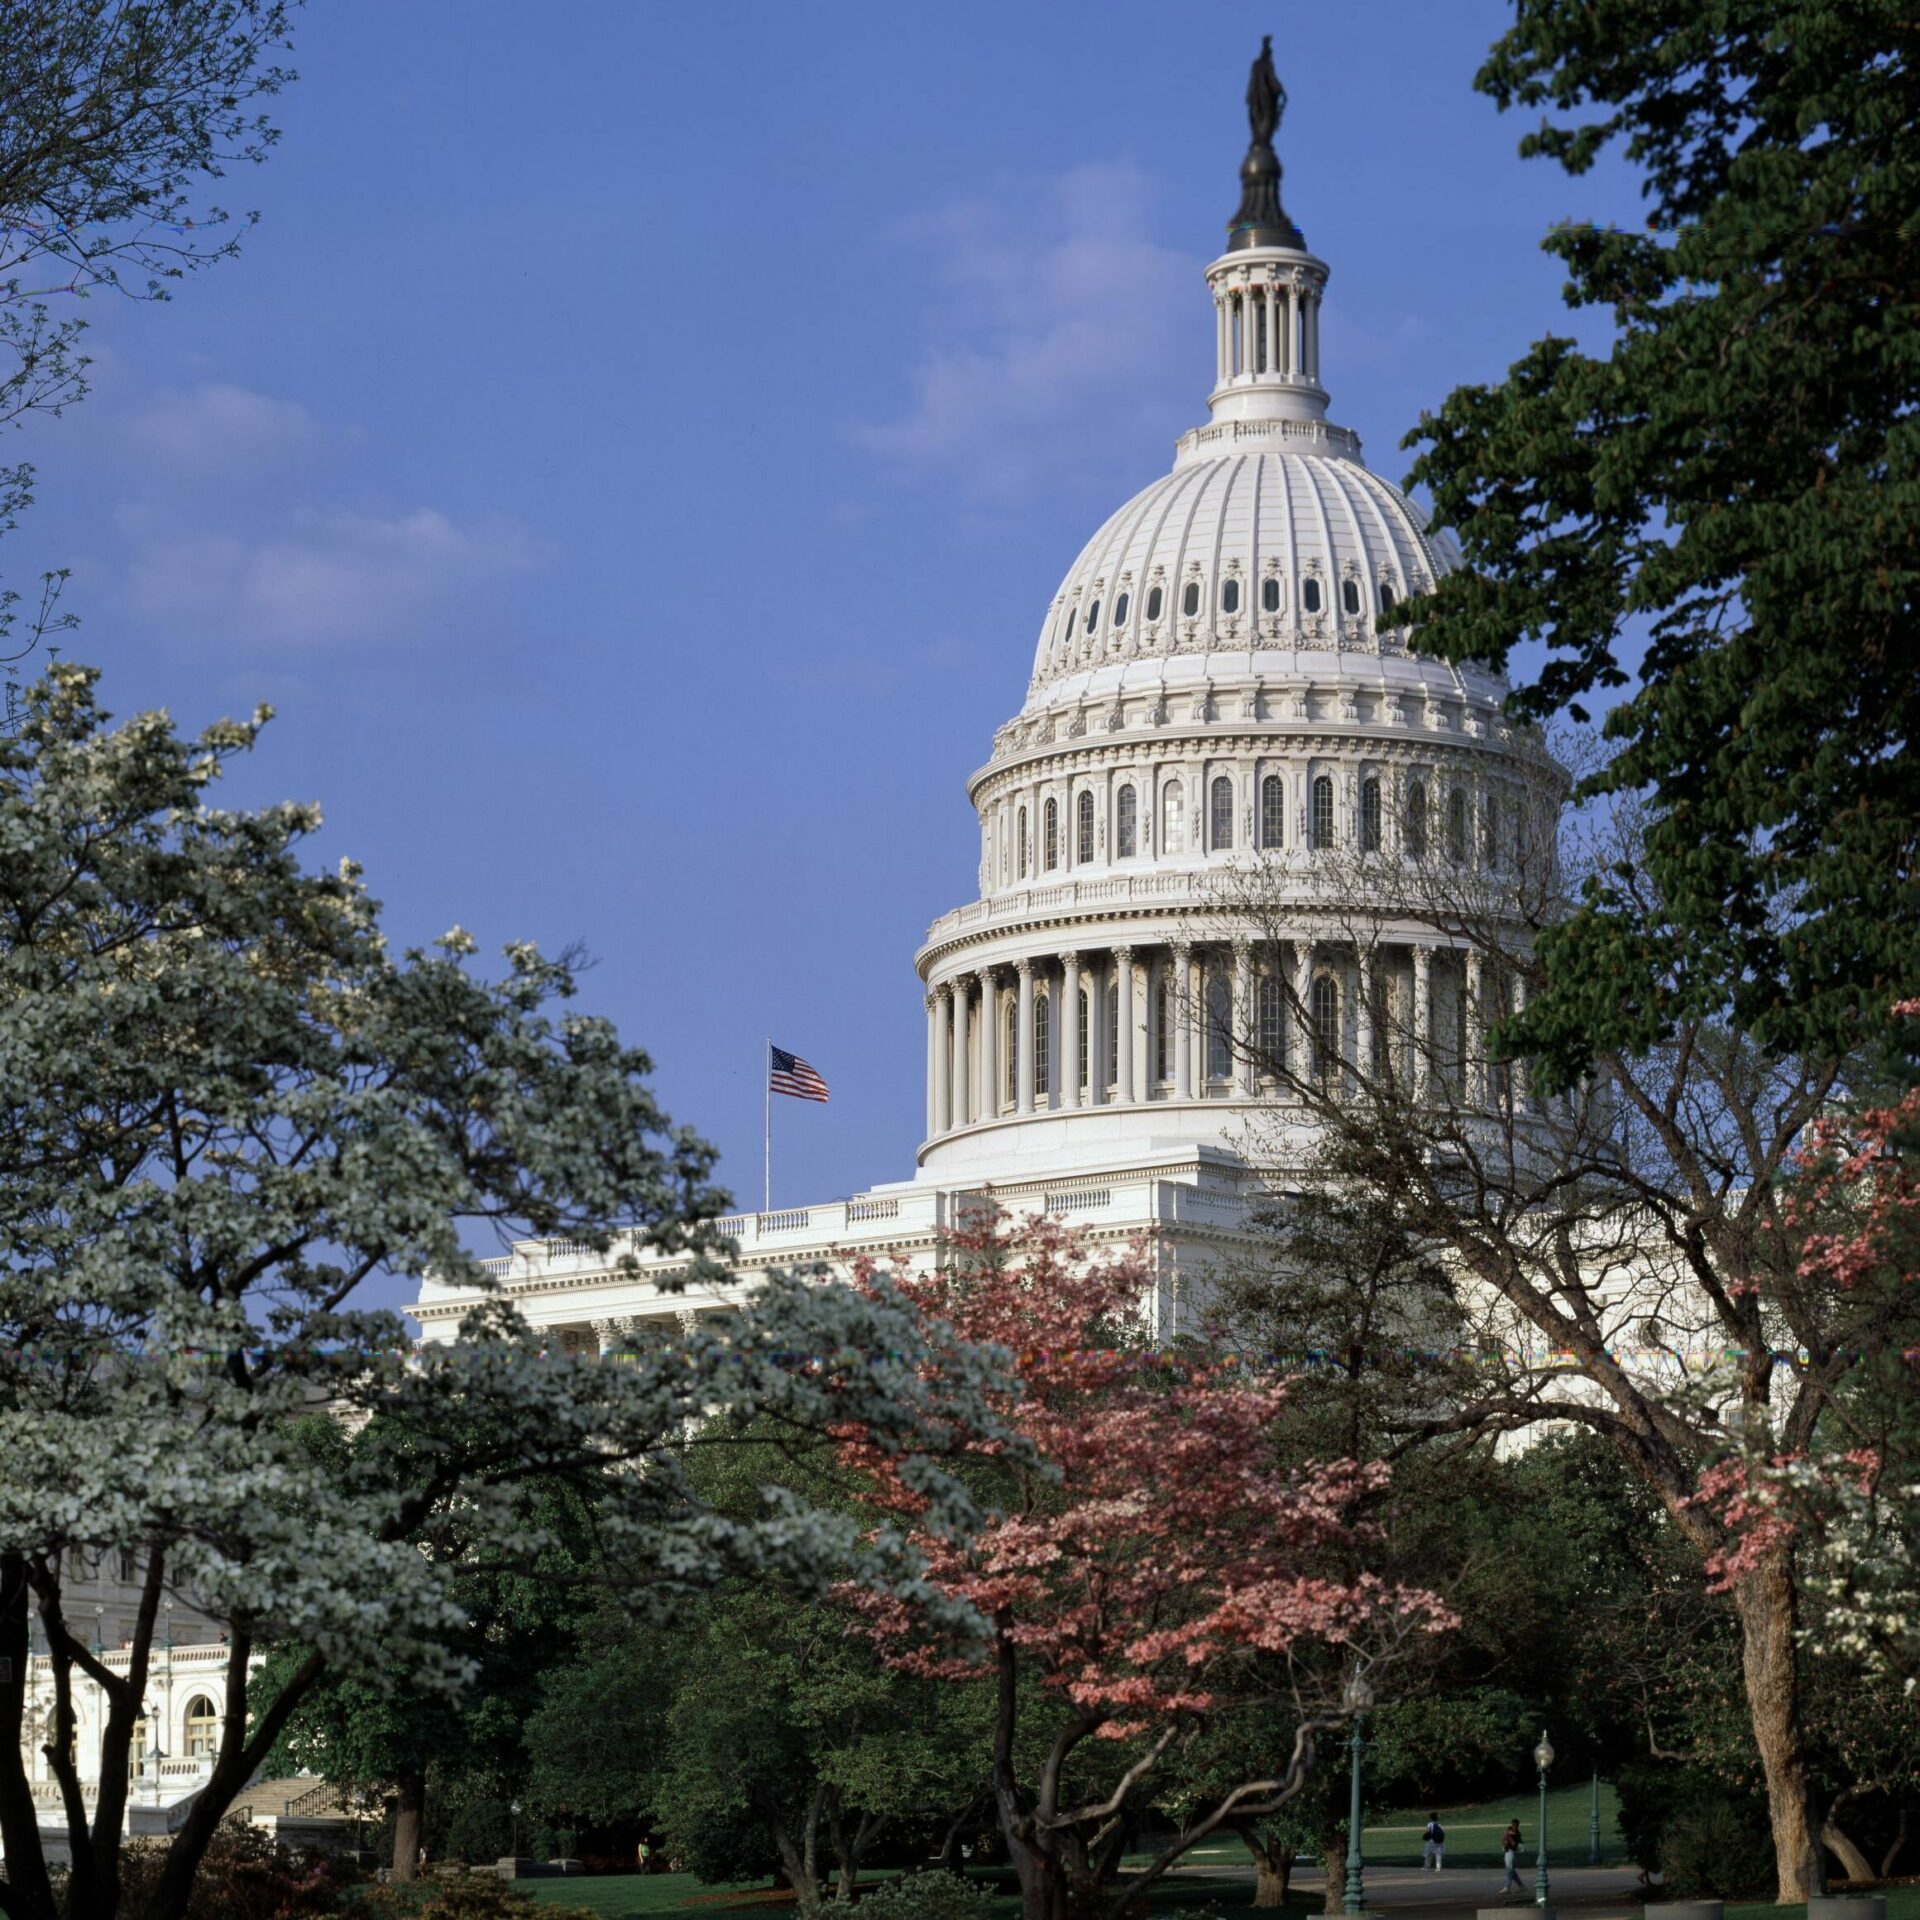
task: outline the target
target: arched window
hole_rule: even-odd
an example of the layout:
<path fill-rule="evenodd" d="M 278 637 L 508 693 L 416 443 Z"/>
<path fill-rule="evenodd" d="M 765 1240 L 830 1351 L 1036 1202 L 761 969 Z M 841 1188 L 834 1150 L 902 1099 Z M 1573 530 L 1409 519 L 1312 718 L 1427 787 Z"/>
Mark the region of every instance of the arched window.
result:
<path fill-rule="evenodd" d="M 1499 871 L 1503 859 L 1500 833 L 1501 825 L 1499 803 L 1497 797 L 1490 795 L 1486 799 L 1484 809 L 1484 856 L 1486 867 L 1491 871 Z"/>
<path fill-rule="evenodd" d="M 1379 599 L 1381 611 L 1385 614 L 1393 609 L 1396 599 L 1393 587 L 1388 583 L 1383 581 L 1379 588 Z"/>
<path fill-rule="evenodd" d="M 1198 614 L 1200 602 L 1200 587 L 1198 581 L 1189 580 L 1184 588 L 1182 600 L 1182 613 L 1190 618 Z"/>
<path fill-rule="evenodd" d="M 1320 582 L 1309 575 L 1301 583 L 1301 598 L 1303 610 L 1311 614 L 1321 612 L 1322 600 Z"/>
<path fill-rule="evenodd" d="M 1240 591 L 1238 579 L 1230 577 L 1222 586 L 1221 604 L 1223 613 L 1230 615 L 1237 613 L 1239 607 Z"/>
<path fill-rule="evenodd" d="M 1016 824 L 1016 877 L 1020 879 L 1027 877 L 1028 865 L 1028 809 L 1023 805 L 1017 809 Z"/>
<path fill-rule="evenodd" d="M 1049 872 L 1058 866 L 1059 858 L 1058 805 L 1055 799 L 1049 798 L 1044 802 L 1043 817 L 1043 852 L 1044 866 Z"/>
<path fill-rule="evenodd" d="M 1206 965 L 1205 1020 L 1206 1077 L 1210 1080 L 1225 1080 L 1231 1075 L 1231 988 L 1226 966 L 1216 959 Z"/>
<path fill-rule="evenodd" d="M 1156 1080 L 1165 1082 L 1171 1078 L 1172 1064 L 1172 1030 L 1173 1016 L 1172 997 L 1167 980 L 1163 977 L 1158 987 L 1155 1000 L 1154 1045 L 1154 1073 Z"/>
<path fill-rule="evenodd" d="M 1261 848 L 1280 848 L 1284 843 L 1284 782 L 1278 774 L 1270 774 L 1263 779 L 1261 789 L 1260 842 Z"/>
<path fill-rule="evenodd" d="M 201 1757 L 212 1758 L 218 1750 L 220 1733 L 220 1717 L 210 1697 L 197 1694 L 187 1705 L 185 1721 L 185 1751 L 188 1758 Z"/>
<path fill-rule="evenodd" d="M 1407 797 L 1405 825 L 1405 851 L 1410 859 L 1425 859 L 1428 851 L 1427 795 L 1424 783 L 1417 780 L 1410 784 Z"/>
<path fill-rule="evenodd" d="M 1360 833 L 1362 851 L 1371 853 L 1381 851 L 1381 800 L 1380 785 L 1377 778 L 1368 778 L 1361 784 Z"/>
<path fill-rule="evenodd" d="M 1361 609 L 1361 598 L 1358 582 L 1350 577 L 1342 581 L 1341 591 L 1343 608 L 1347 614 L 1358 614 Z"/>
<path fill-rule="evenodd" d="M 1463 790 L 1456 788 L 1449 791 L 1447 818 L 1447 857 L 1453 865 L 1463 865 L 1467 855 L 1467 797 Z"/>
<path fill-rule="evenodd" d="M 1161 850 L 1163 854 L 1179 853 L 1184 849 L 1184 785 L 1176 779 L 1169 782 L 1162 790 L 1162 825 Z"/>
<path fill-rule="evenodd" d="M 1034 1082 L 1036 1098 L 1043 1099 L 1052 1092 L 1051 1065 L 1051 1009 L 1050 996 L 1043 994 L 1036 997 L 1034 1003 Z"/>
<path fill-rule="evenodd" d="M 1118 1079 L 1119 997 L 1117 980 L 1109 983 L 1106 993 L 1105 1039 L 1103 1071 L 1103 1085 L 1115 1085 Z"/>
<path fill-rule="evenodd" d="M 1216 851 L 1231 849 L 1233 843 L 1234 807 L 1233 782 L 1229 776 L 1216 776 L 1211 785 L 1209 830 L 1211 848 Z"/>
<path fill-rule="evenodd" d="M 1077 801 L 1078 842 L 1077 861 L 1083 864 L 1092 862 L 1094 856 L 1095 816 L 1095 805 L 1093 793 L 1089 790 L 1082 790 Z"/>
<path fill-rule="evenodd" d="M 1333 784 L 1330 776 L 1322 775 L 1314 779 L 1311 791 L 1311 840 L 1314 850 L 1328 850 L 1334 846 L 1334 819 Z"/>
<path fill-rule="evenodd" d="M 1091 1046 L 1089 1029 L 1090 1017 L 1090 1004 L 1088 990 L 1083 986 L 1078 993 L 1077 1024 L 1077 1057 L 1075 1069 L 1077 1086 L 1084 1090 L 1088 1085 L 1089 1067 Z"/>
<path fill-rule="evenodd" d="M 1316 1077 L 1324 1079 L 1335 1071 L 1340 1059 L 1340 1021 L 1339 988 L 1332 976 L 1320 975 L 1313 983 L 1311 991 L 1312 1071 Z"/>
<path fill-rule="evenodd" d="M 1269 972 L 1260 974 L 1257 989 L 1257 1040 L 1260 1067 L 1263 1071 L 1277 1072 L 1284 1066 L 1285 1006 L 1282 984 L 1277 975 Z"/>
<path fill-rule="evenodd" d="M 1010 1104 L 1016 1103 L 1018 1098 L 1018 999 L 1010 996 L 1006 1005 L 1005 1023 L 1003 1080 L 1005 1101 Z"/>
<path fill-rule="evenodd" d="M 1085 620 L 1085 631 L 1090 634 L 1095 630 L 1101 605 L 1100 600 L 1096 599 L 1089 604 Z"/>
<path fill-rule="evenodd" d="M 1262 585 L 1262 607 L 1265 612 L 1274 613 L 1280 611 L 1280 582 L 1276 576 L 1267 576 Z"/>
<path fill-rule="evenodd" d="M 1117 799 L 1116 840 L 1116 858 L 1129 858 L 1135 854 L 1137 831 L 1137 800 L 1135 790 L 1130 784 L 1120 789 Z"/>
<path fill-rule="evenodd" d="M 149 1751 L 152 1744 L 152 1730 L 150 1720 L 143 1713 L 135 1721 L 128 1752 L 128 1776 L 130 1781 L 140 1776 L 150 1764 Z"/>
<path fill-rule="evenodd" d="M 1116 599 L 1113 616 L 1113 625 L 1117 628 L 1124 627 L 1127 621 L 1131 596 L 1124 590 Z"/>
<path fill-rule="evenodd" d="M 1156 584 L 1149 591 L 1146 608 L 1146 619 L 1150 622 L 1158 621 L 1161 617 L 1163 602 L 1163 590 Z"/>

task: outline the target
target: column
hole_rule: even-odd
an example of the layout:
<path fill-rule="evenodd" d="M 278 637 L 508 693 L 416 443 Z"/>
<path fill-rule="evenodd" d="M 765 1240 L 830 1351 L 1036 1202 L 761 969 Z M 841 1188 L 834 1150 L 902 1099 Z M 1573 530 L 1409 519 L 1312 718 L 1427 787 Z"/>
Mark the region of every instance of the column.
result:
<path fill-rule="evenodd" d="M 1359 1086 L 1371 1086 L 1374 1078 L 1375 1035 L 1375 965 L 1372 949 L 1363 947 L 1356 953 L 1356 1041 L 1355 1080 Z"/>
<path fill-rule="evenodd" d="M 944 983 L 936 986 L 930 998 L 933 1013 L 934 1047 L 933 1099 L 931 1105 L 930 1136 L 943 1133 L 949 1128 L 951 1085 L 950 1078 L 951 1054 L 947 1039 L 951 987 Z"/>
<path fill-rule="evenodd" d="M 1296 1004 L 1289 1053 L 1292 1077 L 1303 1084 L 1312 1078 L 1311 982 L 1312 944 L 1304 939 L 1293 942 L 1291 962 L 1291 994 Z"/>
<path fill-rule="evenodd" d="M 1193 1066 L 1193 1028 L 1192 949 L 1189 943 L 1181 942 L 1173 946 L 1173 971 L 1172 1016 L 1175 1022 L 1174 1069 L 1176 1099 L 1187 1100 L 1195 1099 Z"/>
<path fill-rule="evenodd" d="M 1017 961 L 1018 997 L 1015 1073 L 1016 1111 L 1024 1116 L 1033 1110 L 1033 1005 L 1033 963 L 1028 958 Z"/>
<path fill-rule="evenodd" d="M 1462 1070 L 1463 1094 L 1469 1109 L 1478 1108 L 1483 1100 L 1482 1077 L 1485 1053 L 1485 1022 L 1482 1010 L 1483 963 L 1480 951 L 1469 947 L 1464 956 L 1464 1001 L 1461 1017 L 1463 1055 Z"/>
<path fill-rule="evenodd" d="M 1320 299 L 1318 291 L 1314 290 L 1307 295 L 1304 304 L 1303 347 L 1304 369 L 1308 377 L 1317 385 L 1319 381 L 1319 341 L 1318 326 Z"/>
<path fill-rule="evenodd" d="M 1298 303 L 1296 290 L 1290 285 L 1281 290 L 1283 347 L 1282 360 L 1282 371 L 1290 377 L 1297 371 L 1296 331 Z"/>
<path fill-rule="evenodd" d="M 1253 1096 L 1255 1066 L 1250 1043 L 1252 1035 L 1252 973 L 1250 940 L 1242 938 L 1233 942 L 1234 969 L 1231 1008 L 1231 1062 L 1236 1097 L 1249 1098 Z"/>
<path fill-rule="evenodd" d="M 630 1316 L 593 1320 L 592 1326 L 600 1355 L 605 1356 L 624 1343 L 632 1333 L 633 1321 Z"/>
<path fill-rule="evenodd" d="M 1424 1104 L 1429 1092 L 1432 1046 L 1431 949 L 1423 944 L 1412 948 L 1413 968 L 1413 1087 L 1415 1100 Z"/>
<path fill-rule="evenodd" d="M 1077 1108 L 1080 1103 L 1079 1055 L 1081 1038 L 1079 1015 L 1081 983 L 1079 951 L 1070 949 L 1059 956 L 1062 969 L 1062 999 L 1057 1027 L 1058 1031 L 1060 1106 L 1069 1109 Z M 1089 1048 L 1089 1078 L 1092 1079 L 1092 1056 Z"/>
<path fill-rule="evenodd" d="M 1510 1068 L 1513 1090 L 1513 1104 L 1516 1111 L 1524 1111 L 1529 1104 L 1529 1093 L 1527 1083 L 1527 1070 L 1524 1061 L 1515 1059 Z M 1528 1000 L 1528 983 L 1525 974 L 1516 970 L 1513 981 L 1513 1011 L 1516 1016 L 1525 1013 Z"/>
<path fill-rule="evenodd" d="M 1100 965 L 1093 965 L 1087 972 L 1089 1019 L 1089 1049 L 1088 1104 L 1096 1106 L 1107 1104 L 1105 1071 L 1106 1053 L 1106 972 Z"/>
<path fill-rule="evenodd" d="M 982 968 L 979 973 L 981 1010 L 981 1060 L 979 1098 L 979 1117 L 984 1120 L 998 1117 L 1001 1085 L 998 1056 L 1000 1025 L 995 969 Z"/>
<path fill-rule="evenodd" d="M 1116 1104 L 1129 1105 L 1134 1101 L 1133 997 L 1134 987 L 1133 950 L 1126 945 L 1113 950 L 1117 975 L 1116 1040 Z"/>
<path fill-rule="evenodd" d="M 952 1003 L 951 1127 L 957 1128 L 967 1125 L 971 1118 L 969 1059 L 970 996 L 966 980 L 962 978 L 953 982 Z"/>
<path fill-rule="evenodd" d="M 1266 344 L 1266 368 L 1270 375 L 1280 371 L 1278 317 L 1280 293 L 1276 283 L 1270 280 L 1263 291 L 1263 319 Z"/>
<path fill-rule="evenodd" d="M 1216 293 L 1216 335 L 1217 385 L 1224 385 L 1230 374 L 1231 322 L 1228 301 L 1225 296 Z"/>
<path fill-rule="evenodd" d="M 937 1092 L 940 1079 L 940 1047 L 941 1029 L 938 995 L 930 989 L 925 996 L 928 1019 L 926 1074 L 926 1137 L 931 1140 L 940 1130 L 936 1109 Z"/>

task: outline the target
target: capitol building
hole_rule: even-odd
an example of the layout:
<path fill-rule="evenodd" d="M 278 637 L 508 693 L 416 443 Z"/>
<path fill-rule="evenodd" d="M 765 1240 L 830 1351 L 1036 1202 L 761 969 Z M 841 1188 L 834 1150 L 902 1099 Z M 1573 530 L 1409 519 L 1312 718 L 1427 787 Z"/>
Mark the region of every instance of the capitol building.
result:
<path fill-rule="evenodd" d="M 1310 1155 L 1314 1122 L 1288 1086 L 1403 1047 L 1410 1084 L 1435 1057 L 1473 1058 L 1468 1022 L 1489 1017 L 1477 948 L 1439 931 L 1403 880 L 1441 854 L 1499 868 L 1501 839 L 1522 830 L 1530 795 L 1561 788 L 1537 741 L 1506 723 L 1500 677 L 1415 654 L 1384 616 L 1457 563 L 1457 550 L 1396 487 L 1367 468 L 1357 436 L 1335 421 L 1320 371 L 1330 270 L 1282 207 L 1272 133 L 1284 100 L 1264 52 L 1248 92 L 1254 138 L 1241 169 L 1242 200 L 1193 310 L 1195 376 L 1211 362 L 1205 417 L 1176 441 L 1171 469 L 1131 495 L 1088 539 L 1042 612 L 1024 697 L 967 783 L 980 852 L 977 895 L 934 922 L 913 961 L 926 1008 L 925 1125 L 914 1176 L 829 1204 L 742 1214 L 721 1223 L 735 1246 L 726 1286 L 705 1287 L 683 1261 L 643 1254 L 639 1276 L 579 1242 L 524 1241 L 488 1266 L 530 1322 L 566 1350 L 605 1350 L 729 1308 L 769 1268 L 841 1268 L 853 1254 L 923 1260 L 977 1197 L 1066 1219 L 1099 1243 L 1151 1232 L 1159 1279 L 1147 1310 L 1159 1338 L 1190 1330 L 1207 1269 L 1245 1243 L 1250 1195 L 1277 1144 L 1296 1165 Z M 413 1309 L 427 1341 L 452 1339 L 479 1292 L 428 1282 Z"/>

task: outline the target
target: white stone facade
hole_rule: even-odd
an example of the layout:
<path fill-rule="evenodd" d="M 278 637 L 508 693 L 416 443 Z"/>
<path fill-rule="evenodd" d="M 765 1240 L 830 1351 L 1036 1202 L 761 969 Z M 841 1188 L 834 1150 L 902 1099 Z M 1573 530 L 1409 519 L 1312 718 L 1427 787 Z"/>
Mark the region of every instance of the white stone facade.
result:
<path fill-rule="evenodd" d="M 568 1348 L 604 1347 L 682 1314 L 722 1312 L 769 1266 L 841 1265 L 850 1252 L 926 1258 L 963 1197 L 988 1189 L 1013 1208 L 1045 1207 L 1110 1240 L 1152 1228 L 1163 1277 L 1150 1315 L 1163 1336 L 1180 1331 L 1195 1276 L 1238 1238 L 1249 1178 L 1242 1150 L 1254 1115 L 1266 1142 L 1306 1132 L 1252 1065 L 1255 1054 L 1302 1047 L 1329 1071 L 1373 1046 L 1373 1011 L 1387 995 L 1413 1036 L 1482 1005 L 1474 961 L 1397 903 L 1391 875 L 1413 818 L 1469 859 L 1516 824 L 1551 763 L 1503 721 L 1501 681 L 1413 654 L 1380 615 L 1457 563 L 1403 494 L 1365 468 L 1356 436 L 1328 421 L 1318 353 L 1326 263 L 1297 246 L 1232 249 L 1205 270 L 1215 316 L 1210 420 L 1179 439 L 1173 467 L 1109 518 L 1073 562 L 1041 625 L 1026 698 L 968 784 L 980 838 L 979 897 L 937 920 L 915 960 L 926 1002 L 926 1128 L 914 1178 L 829 1205 L 734 1218 L 734 1285 L 696 1298 L 656 1285 L 676 1263 L 624 1280 L 588 1248 L 527 1243 L 493 1265 L 531 1320 Z M 474 1296 L 429 1282 L 414 1307 L 427 1340 L 449 1338 Z M 1221 903 L 1252 864 L 1286 921 L 1236 924 Z M 1369 902 L 1352 898 L 1353 853 L 1388 876 Z M 1357 904 L 1379 939 L 1362 962 L 1352 940 Z"/>

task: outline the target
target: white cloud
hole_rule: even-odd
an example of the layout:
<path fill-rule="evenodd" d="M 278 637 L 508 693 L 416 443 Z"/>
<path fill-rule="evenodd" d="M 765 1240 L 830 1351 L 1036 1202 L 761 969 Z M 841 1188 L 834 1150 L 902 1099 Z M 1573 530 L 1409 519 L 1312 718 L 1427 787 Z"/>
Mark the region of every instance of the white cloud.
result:
<path fill-rule="evenodd" d="M 932 316 L 934 340 L 916 375 L 914 403 L 898 420 L 852 427 L 855 440 L 889 463 L 951 472 L 980 501 L 1006 503 L 1029 496 L 1066 471 L 1103 467 L 1146 430 L 1169 436 L 1188 424 L 1207 381 L 1211 318 L 1195 261 L 1150 239 L 1144 178 L 1130 166 L 1082 167 L 997 202 L 964 202 L 912 229 L 903 240 L 928 256 L 940 301 Z"/>
<path fill-rule="evenodd" d="M 175 477 L 182 475 L 239 477 L 310 456 L 325 438 L 305 406 L 226 383 L 207 383 L 188 389 L 163 390 L 129 418 L 125 431 L 136 456 Z"/>
<path fill-rule="evenodd" d="M 250 538 L 232 533 L 178 535 L 146 514 L 130 517 L 129 596 L 137 611 L 208 638 L 268 646 L 307 647 L 422 638 L 476 612 L 491 589 L 537 565 L 543 556 L 535 543 L 514 523 L 494 518 L 463 527 L 435 508 L 425 507 L 391 518 L 346 511 L 302 510 L 285 525 Z"/>

